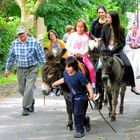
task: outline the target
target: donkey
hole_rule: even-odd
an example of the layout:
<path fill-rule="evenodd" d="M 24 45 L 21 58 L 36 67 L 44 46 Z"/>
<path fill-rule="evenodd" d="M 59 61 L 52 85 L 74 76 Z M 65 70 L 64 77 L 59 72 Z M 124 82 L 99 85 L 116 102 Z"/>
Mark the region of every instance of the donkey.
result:
<path fill-rule="evenodd" d="M 43 68 L 42 75 L 43 79 L 41 80 L 43 81 L 42 86 L 42 91 L 44 95 L 49 95 L 49 92 L 53 90 L 51 86 L 53 82 L 63 77 L 63 72 L 65 68 L 65 59 L 61 57 L 65 54 L 66 50 L 64 48 L 62 51 L 59 55 L 55 57 L 51 54 L 48 53 L 47 49 L 45 49 L 46 57 L 47 61 L 45 67 Z M 72 114 L 71 101 L 72 95 L 71 97 L 70 91 L 67 85 L 65 84 L 61 84 L 61 91 L 64 97 L 66 104 L 66 108 L 68 116 L 68 120 L 67 129 L 68 129 L 72 131 L 73 129 L 73 123 Z M 87 69 L 79 60 L 78 63 L 79 69 L 84 73 L 87 78 L 89 78 L 89 75 Z M 90 130 L 90 125 L 88 117 L 85 123 L 86 132 Z"/>
<path fill-rule="evenodd" d="M 66 50 L 64 48 L 62 51 L 59 55 L 55 57 L 51 54 L 48 53 L 47 49 L 45 49 L 46 57 L 47 61 L 44 68 L 43 67 L 42 74 L 43 81 L 42 86 L 42 91 L 44 95 L 49 95 L 49 93 L 52 89 L 51 85 L 52 85 L 53 82 L 63 77 L 63 72 L 65 68 L 65 60 L 61 57 L 65 54 Z M 72 112 L 71 105 L 71 97 L 69 89 L 67 85 L 66 84 L 62 84 L 61 87 L 61 91 L 64 97 L 66 104 L 66 108 L 68 116 L 68 120 L 67 129 L 71 130 L 72 132 L 73 128 Z"/>
<path fill-rule="evenodd" d="M 123 107 L 124 99 L 126 88 L 126 84 L 123 79 L 124 75 L 125 69 L 123 62 L 115 55 L 111 55 L 110 53 L 102 53 L 102 57 L 101 55 L 100 59 L 102 63 L 101 74 L 102 72 L 102 80 L 105 92 L 107 95 L 109 106 L 109 116 L 111 117 L 111 121 L 115 121 L 116 119 L 116 109 L 118 97 L 119 93 L 120 93 L 121 98 L 120 107 L 120 112 L 122 115 L 123 111 Z"/>
<path fill-rule="evenodd" d="M 96 93 L 99 93 L 99 96 L 97 101 L 96 102 L 96 107 L 101 110 L 102 108 L 102 104 L 104 101 L 105 105 L 107 101 L 106 102 L 106 98 L 104 98 L 104 91 L 102 82 L 101 77 L 101 68 L 98 68 L 99 61 L 100 55 L 100 48 L 98 48 L 94 47 L 94 50 L 91 51 L 90 49 L 89 54 L 89 58 L 94 66 L 96 71 Z"/>

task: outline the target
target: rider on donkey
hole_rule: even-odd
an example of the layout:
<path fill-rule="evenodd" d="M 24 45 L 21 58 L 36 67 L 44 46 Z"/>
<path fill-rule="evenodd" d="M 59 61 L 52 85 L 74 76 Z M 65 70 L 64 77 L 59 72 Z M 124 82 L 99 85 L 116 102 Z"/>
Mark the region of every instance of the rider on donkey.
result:
<path fill-rule="evenodd" d="M 118 54 L 118 55 L 122 61 L 123 61 L 126 68 L 125 69 L 125 80 L 129 86 L 130 84 L 131 86 L 131 91 L 137 95 L 140 95 L 140 94 L 137 89 L 135 85 L 135 82 L 133 70 L 130 62 L 129 61 L 129 60 L 123 51 L 123 47 L 125 46 L 125 39 L 124 28 L 120 25 L 120 21 L 118 13 L 115 11 L 110 11 L 107 15 L 107 22 L 103 27 L 101 37 L 101 51 L 110 51 L 110 53 L 114 54 Z"/>
<path fill-rule="evenodd" d="M 95 89 L 95 79 L 96 81 L 95 75 L 95 71 L 94 67 L 88 58 L 89 44 L 88 46 L 89 39 L 87 35 L 85 34 L 87 31 L 87 27 L 85 21 L 83 19 L 79 19 L 75 25 L 74 28 L 75 32 L 71 33 L 68 39 L 66 44 L 66 48 L 68 52 L 68 56 L 74 56 L 78 58 L 81 57 L 83 62 L 84 62 L 84 63 L 88 70 L 89 71 L 90 81 L 92 85 L 93 89 Z"/>

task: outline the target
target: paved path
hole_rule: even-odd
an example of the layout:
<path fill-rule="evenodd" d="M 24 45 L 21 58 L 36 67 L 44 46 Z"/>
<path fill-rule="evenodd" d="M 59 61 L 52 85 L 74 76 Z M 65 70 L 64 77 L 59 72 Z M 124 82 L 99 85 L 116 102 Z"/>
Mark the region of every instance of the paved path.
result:
<path fill-rule="evenodd" d="M 21 106 L 22 98 L 18 93 L 6 98 L 0 100 L 0 140 L 74 140 L 73 136 L 75 131 L 69 132 L 71 131 L 66 130 L 66 123 L 67 117 L 65 107 L 65 103 L 63 99 L 63 96 L 59 97 L 50 96 L 46 97 L 46 104 L 44 107 L 43 96 L 41 90 L 41 86 L 38 86 L 35 90 L 35 96 L 36 100 L 35 107 L 35 112 L 28 116 L 21 116 L 22 110 Z M 117 118 L 116 122 L 110 122 L 110 121 L 106 107 L 102 108 L 102 112 L 105 117 L 117 131 L 116 135 L 102 119 L 97 110 L 93 112 L 89 106 L 87 114 L 91 117 L 91 131 L 85 133 L 85 137 L 81 140 L 140 140 L 140 96 L 135 95 L 130 92 L 130 88 L 127 88 L 127 91 L 125 101 L 125 111 L 123 115 L 117 114 Z M 140 85 L 140 81 L 136 82 Z"/>

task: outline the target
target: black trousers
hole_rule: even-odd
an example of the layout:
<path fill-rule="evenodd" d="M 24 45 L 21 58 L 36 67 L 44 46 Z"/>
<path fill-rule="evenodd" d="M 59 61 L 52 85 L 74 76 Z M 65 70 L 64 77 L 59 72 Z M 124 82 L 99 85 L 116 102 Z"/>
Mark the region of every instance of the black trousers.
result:
<path fill-rule="evenodd" d="M 84 128 L 86 117 L 86 112 L 88 105 L 88 99 L 87 98 L 83 99 L 79 99 L 81 98 L 74 100 L 72 104 L 73 108 L 74 119 L 76 131 L 78 133 L 84 133 Z"/>
<path fill-rule="evenodd" d="M 119 54 L 120 59 L 124 62 L 125 68 L 125 73 L 124 78 L 125 82 L 127 82 L 128 87 L 130 85 L 132 87 L 136 86 L 135 85 L 134 73 L 132 67 L 132 66 L 128 58 L 124 52 L 123 51 L 122 49 L 118 54 Z"/>
<path fill-rule="evenodd" d="M 100 94 L 104 93 L 102 82 L 101 75 L 102 75 L 101 72 L 101 68 L 98 68 L 96 71 L 96 93 L 102 93 Z"/>

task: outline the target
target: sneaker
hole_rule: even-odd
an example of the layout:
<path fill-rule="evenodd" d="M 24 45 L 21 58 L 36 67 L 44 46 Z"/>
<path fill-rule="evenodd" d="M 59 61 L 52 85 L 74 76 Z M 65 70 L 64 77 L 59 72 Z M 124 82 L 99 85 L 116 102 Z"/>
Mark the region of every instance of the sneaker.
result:
<path fill-rule="evenodd" d="M 22 116 L 26 116 L 30 115 L 30 113 L 28 109 L 29 108 L 23 108 Z"/>
<path fill-rule="evenodd" d="M 33 99 L 32 105 L 29 109 L 28 107 L 28 111 L 32 113 L 33 111 L 34 113 L 34 108 L 35 100 Z"/>
<path fill-rule="evenodd" d="M 76 133 L 74 136 L 74 138 L 81 138 L 85 136 L 85 134 L 83 133 Z"/>

